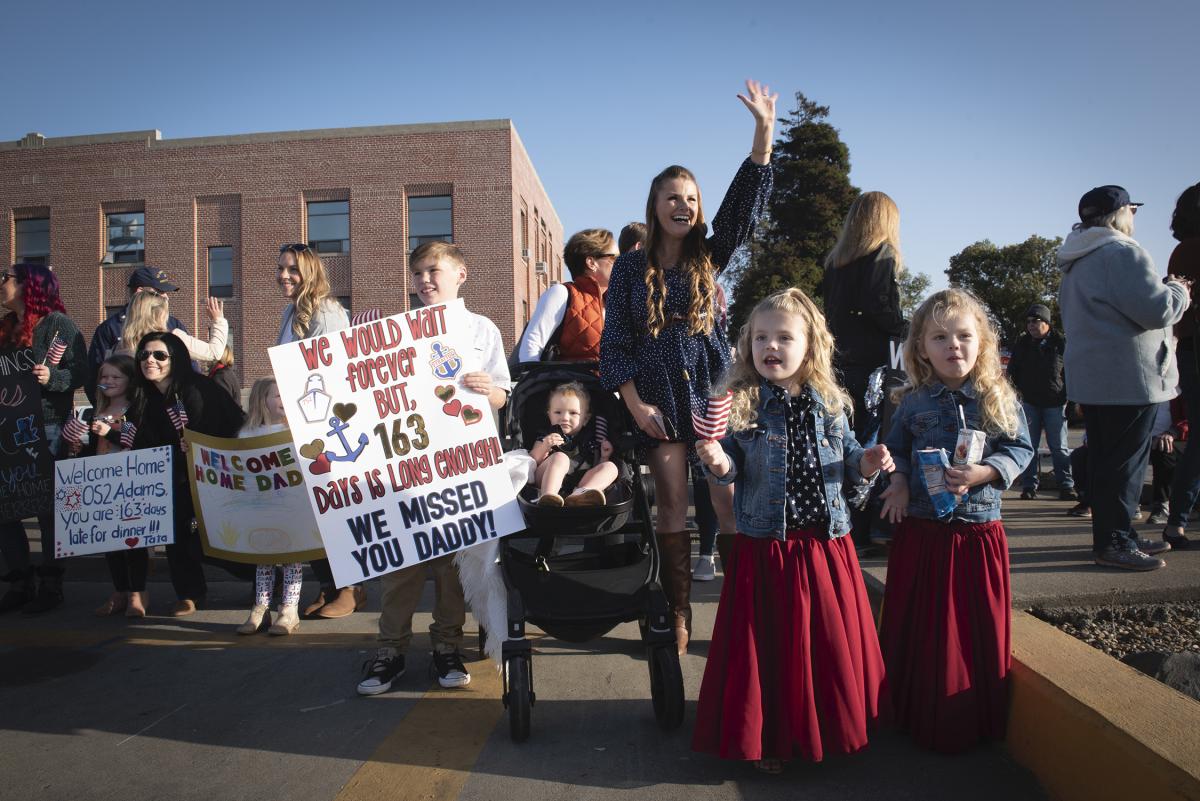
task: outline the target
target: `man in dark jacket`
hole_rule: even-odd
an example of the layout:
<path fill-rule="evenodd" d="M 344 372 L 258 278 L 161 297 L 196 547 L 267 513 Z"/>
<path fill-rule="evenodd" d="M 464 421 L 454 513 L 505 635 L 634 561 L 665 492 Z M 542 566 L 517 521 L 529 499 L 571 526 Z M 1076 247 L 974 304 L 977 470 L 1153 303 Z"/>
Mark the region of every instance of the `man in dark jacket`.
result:
<path fill-rule="evenodd" d="M 100 366 L 118 345 L 124 325 L 127 307 L 111 315 L 97 327 L 93 335 L 88 352 L 88 374 L 84 389 L 90 401 L 95 402 L 95 387 Z M 170 282 L 165 271 L 149 266 L 142 266 L 133 271 L 128 283 L 130 299 L 137 293 L 146 291 L 161 295 L 172 292 L 178 291 L 179 287 Z M 187 330 L 181 322 L 171 315 L 168 319 L 168 330 Z"/>
<path fill-rule="evenodd" d="M 1051 328 L 1051 311 L 1043 304 L 1033 304 L 1026 314 L 1026 333 L 1022 334 L 1012 351 L 1008 367 L 1008 375 L 1021 396 L 1022 404 L 1029 427 L 1030 437 L 1035 449 L 1035 456 L 1022 476 L 1023 490 L 1020 497 L 1027 500 L 1037 498 L 1040 459 L 1036 454 L 1043 429 L 1052 458 L 1061 500 L 1077 500 L 1067 445 L 1067 428 L 1065 411 L 1066 397 L 1064 366 L 1065 339 Z"/>

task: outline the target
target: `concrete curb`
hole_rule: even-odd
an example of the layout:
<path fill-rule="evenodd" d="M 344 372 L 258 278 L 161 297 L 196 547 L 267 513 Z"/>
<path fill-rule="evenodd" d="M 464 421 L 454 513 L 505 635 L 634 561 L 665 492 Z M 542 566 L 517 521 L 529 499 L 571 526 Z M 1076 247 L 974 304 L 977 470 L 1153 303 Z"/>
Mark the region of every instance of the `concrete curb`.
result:
<path fill-rule="evenodd" d="M 1027 613 L 1014 610 L 1012 622 L 1013 662 L 1007 747 L 1015 760 L 1034 773 L 1052 798 L 1064 801 L 1142 798 L 1169 801 L 1200 798 L 1200 749 L 1197 745 L 1200 728 L 1200 704 Z"/>

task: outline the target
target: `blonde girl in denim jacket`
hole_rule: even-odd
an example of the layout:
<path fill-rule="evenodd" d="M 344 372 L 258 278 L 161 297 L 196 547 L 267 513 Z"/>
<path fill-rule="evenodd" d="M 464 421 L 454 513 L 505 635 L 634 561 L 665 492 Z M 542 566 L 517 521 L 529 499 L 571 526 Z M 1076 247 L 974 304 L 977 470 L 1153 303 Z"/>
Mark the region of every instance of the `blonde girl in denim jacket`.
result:
<path fill-rule="evenodd" d="M 846 419 L 851 400 L 833 377 L 833 342 L 822 314 L 803 292 L 789 288 L 759 302 L 738 338 L 738 357 L 726 382 L 734 394 L 730 436 L 720 442 L 699 441 L 695 448 L 713 484 L 736 484 L 734 500 L 738 533 L 721 597 L 699 699 L 693 749 L 730 759 L 753 760 L 760 770 L 777 774 L 793 756 L 819 762 L 827 751 L 849 754 L 866 746 L 868 726 L 877 716 L 884 666 L 850 530 L 844 486 L 861 497 L 879 471 L 893 468 L 886 446 L 862 449 Z"/>
<path fill-rule="evenodd" d="M 1020 405 L 1001 368 L 997 336 L 980 301 L 966 290 L 948 289 L 930 296 L 915 313 L 903 352 L 909 382 L 894 393 L 898 406 L 887 443 L 896 461 L 889 488 L 883 493 L 883 515 L 898 525 L 890 554 L 880 636 L 897 725 L 925 747 L 944 752 L 964 751 L 982 739 L 1003 738 L 1007 711 L 1007 680 L 1010 664 L 1010 593 L 1007 542 L 1000 514 L 1000 493 L 1022 474 L 1034 453 Z M 940 517 L 917 463 L 919 451 L 940 448 L 953 455 L 963 421 L 968 429 L 985 432 L 985 443 L 979 463 L 955 465 L 944 471 L 944 487 L 959 501 Z"/>

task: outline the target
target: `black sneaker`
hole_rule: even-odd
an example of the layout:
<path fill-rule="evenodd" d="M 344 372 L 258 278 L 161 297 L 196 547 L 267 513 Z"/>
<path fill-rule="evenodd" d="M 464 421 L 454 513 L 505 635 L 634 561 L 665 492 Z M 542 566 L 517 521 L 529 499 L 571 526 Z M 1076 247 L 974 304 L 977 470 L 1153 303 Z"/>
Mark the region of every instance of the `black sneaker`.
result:
<path fill-rule="evenodd" d="M 1077 517 L 1090 518 L 1092 517 L 1092 512 L 1089 505 L 1084 502 L 1080 502 L 1076 506 L 1071 508 L 1067 513 L 1068 515 Z"/>
<path fill-rule="evenodd" d="M 1037 493 L 1035 489 L 1026 489 L 1021 492 L 1020 499 L 1023 500 L 1033 500 L 1037 499 Z"/>
<path fill-rule="evenodd" d="M 405 657 L 397 652 L 396 648 L 382 647 L 377 650 L 377 654 L 372 661 L 364 664 L 364 677 L 357 685 L 358 695 L 371 696 L 387 692 L 391 687 L 394 681 L 405 674 Z"/>
<path fill-rule="evenodd" d="M 470 682 L 470 675 L 465 666 L 461 656 L 457 651 L 446 653 L 434 651 L 432 655 L 431 671 L 436 674 L 440 686 L 444 688 L 455 688 L 467 686 Z"/>
<path fill-rule="evenodd" d="M 1079 501 L 1079 496 L 1073 487 L 1066 487 L 1059 490 L 1059 499 L 1063 501 Z"/>
<path fill-rule="evenodd" d="M 1165 567 L 1165 562 L 1161 559 L 1149 555 L 1137 549 L 1128 550 L 1111 547 L 1094 554 L 1094 560 L 1097 565 L 1135 571 L 1151 571 Z"/>
<path fill-rule="evenodd" d="M 1167 522 L 1169 515 L 1169 505 L 1165 504 L 1161 504 L 1154 507 L 1150 515 L 1147 519 L 1148 524 L 1162 525 Z"/>

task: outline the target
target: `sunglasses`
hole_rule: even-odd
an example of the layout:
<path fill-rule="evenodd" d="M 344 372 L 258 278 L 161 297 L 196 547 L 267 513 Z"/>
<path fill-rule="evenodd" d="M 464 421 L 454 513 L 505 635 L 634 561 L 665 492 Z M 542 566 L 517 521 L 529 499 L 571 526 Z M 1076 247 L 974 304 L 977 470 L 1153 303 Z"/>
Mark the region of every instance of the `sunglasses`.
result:
<path fill-rule="evenodd" d="M 142 363 L 152 357 L 158 362 L 167 362 L 170 358 L 170 353 L 164 350 L 156 350 L 152 351 L 146 350 L 142 350 L 137 355 L 137 360 Z"/>
<path fill-rule="evenodd" d="M 305 243 L 294 243 L 290 244 L 285 244 L 280 246 L 279 253 L 282 254 L 286 252 L 298 252 L 310 250 L 310 246 Z"/>

